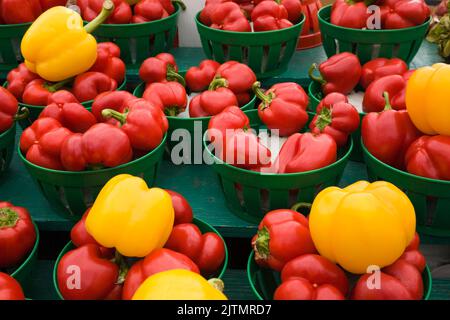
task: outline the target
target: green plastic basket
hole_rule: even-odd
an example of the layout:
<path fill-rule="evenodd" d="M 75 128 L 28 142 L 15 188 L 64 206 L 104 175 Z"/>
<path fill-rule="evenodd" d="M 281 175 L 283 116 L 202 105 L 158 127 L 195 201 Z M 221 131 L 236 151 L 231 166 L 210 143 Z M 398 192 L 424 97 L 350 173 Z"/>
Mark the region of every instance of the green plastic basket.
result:
<path fill-rule="evenodd" d="M 196 17 L 197 29 L 199 33 L 203 49 L 207 57 L 215 60 L 221 63 L 231 60 L 239 61 L 248 65 L 256 74 L 259 79 L 272 77 L 280 74 L 287 70 L 289 62 L 296 50 L 297 45 L 305 20 L 304 14 L 301 22 L 289 28 L 279 30 L 263 32 L 237 32 L 218 30 L 207 26 L 200 22 L 199 17 L 200 12 Z"/>
<path fill-rule="evenodd" d="M 418 176 L 399 170 L 384 163 L 376 158 L 369 152 L 361 141 L 364 157 L 366 164 L 369 178 L 371 181 L 382 180 L 389 181 L 405 192 L 415 207 L 416 221 L 418 231 L 425 234 L 441 237 L 450 237 L 450 181 L 436 180 Z"/>
<path fill-rule="evenodd" d="M 24 129 L 25 129 L 33 123 L 39 116 L 42 111 L 46 106 L 41 106 L 31 105 L 20 102 L 19 103 L 19 108 L 25 107 L 27 108 L 29 112 L 29 116 L 25 119 L 19 121 L 20 126 Z M 94 100 L 90 100 L 88 101 L 82 102 L 81 104 L 89 110 L 91 109 L 92 104 Z M 127 78 L 125 77 L 122 83 L 116 90 L 126 90 L 127 82 Z M 8 83 L 6 81 L 2 86 L 6 88 Z"/>
<path fill-rule="evenodd" d="M 37 226 L 34 222 L 34 226 L 36 233 L 36 240 L 34 245 L 26 260 L 22 264 L 16 268 L 12 270 L 11 275 L 14 278 L 23 286 L 27 288 L 28 281 L 37 261 L 38 249 L 40 238 L 39 231 Z"/>
<path fill-rule="evenodd" d="M 189 137 L 186 137 L 180 133 L 180 141 L 190 137 L 190 153 L 186 154 L 183 154 L 183 163 L 188 164 L 192 164 L 203 163 L 203 149 L 204 151 L 202 140 L 204 134 L 208 127 L 209 121 L 212 117 L 183 118 L 171 116 L 167 116 L 169 123 L 168 140 L 167 145 L 169 153 L 176 145 L 180 143 L 179 141 L 172 141 L 172 135 L 178 128 L 189 132 Z M 133 94 L 137 97 L 142 97 L 145 89 L 145 84 L 141 83 L 136 88 Z M 254 109 L 255 106 L 256 96 L 254 95 L 250 102 L 245 105 L 241 109 L 245 111 Z M 196 159 L 195 155 L 199 155 L 200 159 Z M 180 72 L 183 77 L 186 72 Z"/>
<path fill-rule="evenodd" d="M 400 58 L 409 64 L 417 53 L 427 32 L 430 24 L 431 18 L 421 25 L 409 28 L 400 29 L 378 30 L 370 30 L 354 29 L 337 26 L 330 23 L 331 11 L 331 5 L 322 8 L 318 13 L 319 24 L 322 36 L 324 50 L 329 57 L 341 52 L 352 52 L 358 56 L 362 64 L 379 57 L 390 58 Z"/>
<path fill-rule="evenodd" d="M 254 252 L 252 251 L 249 257 L 247 265 L 247 276 L 251 287 L 254 294 L 258 300 L 273 300 L 273 296 L 276 289 L 281 284 L 281 280 L 280 273 L 267 268 L 261 268 L 255 261 L 254 256 Z M 430 298 L 432 287 L 432 278 L 430 270 L 427 265 L 422 274 L 424 289 L 424 293 L 423 300 L 429 300 Z"/>
<path fill-rule="evenodd" d="M 149 57 L 157 55 L 159 53 L 166 52 L 173 48 L 174 41 L 177 30 L 177 22 L 181 9 L 179 5 L 175 3 L 176 11 L 168 17 L 160 20 L 150 22 L 131 24 L 101 24 L 93 33 L 99 42 L 114 42 L 121 48 L 121 59 L 125 62 L 127 69 L 127 73 L 134 76 L 137 75 L 142 62 Z"/>
<path fill-rule="evenodd" d="M 57 213 L 67 218 L 74 220 L 79 220 L 86 209 L 93 204 L 99 192 L 108 181 L 115 176 L 121 174 L 129 174 L 143 178 L 149 186 L 153 185 L 156 179 L 158 169 L 164 152 L 164 148 L 167 136 L 167 133 L 160 145 L 149 153 L 142 157 L 125 164 L 112 168 L 97 170 L 74 172 L 47 169 L 36 165 L 28 161 L 18 147 L 18 153 L 30 175 L 37 184 L 41 192 L 48 201 L 55 209 Z"/>
<path fill-rule="evenodd" d="M 0 134 L 0 176 L 8 169 L 11 162 L 13 156 L 14 150 L 16 131 L 16 125 L 14 122 L 13 126 L 6 131 Z"/>
<path fill-rule="evenodd" d="M 337 162 L 320 169 L 299 173 L 281 174 L 261 173 L 243 169 L 233 166 L 222 161 L 215 156 L 208 147 L 208 141 L 205 133 L 203 141 L 208 154 L 212 157 L 212 168 L 217 173 L 220 185 L 224 194 L 226 203 L 231 212 L 243 219 L 253 223 L 259 223 L 265 214 L 269 211 L 282 208 L 290 208 L 294 204 L 300 202 L 306 202 L 311 203 L 317 194 L 326 187 L 337 185 L 340 181 L 353 148 L 353 143 L 350 138 L 347 147 L 339 149 Z M 258 126 L 262 127 L 260 121 Z"/>
<path fill-rule="evenodd" d="M 228 251 L 227 246 L 225 241 L 221 235 L 214 227 L 200 219 L 194 218 L 193 223 L 198 226 L 202 233 L 213 232 L 219 236 L 222 240 L 224 244 L 225 252 L 225 258 L 221 269 L 211 276 L 211 278 L 217 278 L 222 279 L 226 271 L 228 264 Z M 58 296 L 61 300 L 65 300 L 64 299 L 60 292 L 57 279 L 57 269 L 60 261 L 65 254 L 71 250 L 76 248 L 72 242 L 70 241 L 62 250 L 59 255 L 55 263 L 53 270 L 53 280 L 54 288 Z"/>
<path fill-rule="evenodd" d="M 5 24 L 0 25 L 0 79 L 4 79 L 9 71 L 14 68 L 23 61 L 20 48 L 22 38 L 25 33 L 31 24 L 32 23 L 24 23 L 22 24 Z"/>

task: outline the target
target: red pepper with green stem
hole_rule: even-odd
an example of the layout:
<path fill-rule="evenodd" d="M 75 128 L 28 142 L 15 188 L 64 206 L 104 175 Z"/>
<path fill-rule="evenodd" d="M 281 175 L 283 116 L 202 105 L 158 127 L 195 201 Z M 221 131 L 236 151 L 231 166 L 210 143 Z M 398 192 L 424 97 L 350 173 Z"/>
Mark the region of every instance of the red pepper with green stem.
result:
<path fill-rule="evenodd" d="M 340 102 L 348 103 L 348 97 L 345 95 L 340 93 L 334 92 L 336 93 L 331 93 L 325 96 L 320 102 L 316 108 L 316 110 L 320 109 L 321 110 L 324 106 L 328 106 L 333 105 Z"/>
<path fill-rule="evenodd" d="M 102 93 L 95 98 L 92 105 L 92 114 L 94 115 L 98 122 L 109 122 L 114 124 L 118 122 L 114 120 L 107 121 L 102 115 L 102 110 L 109 108 L 114 110 L 119 111 L 123 110 L 128 102 L 128 101 L 136 99 L 136 97 L 130 93 L 126 91 L 112 91 L 110 92 L 106 92 Z"/>
<path fill-rule="evenodd" d="M 360 82 L 360 85 L 365 89 L 374 81 L 386 76 L 391 75 L 403 75 L 408 71 L 408 67 L 406 63 L 402 60 L 398 58 L 387 59 L 385 58 L 377 58 L 368 62 L 362 66 L 362 70 Z"/>
<path fill-rule="evenodd" d="M 231 2 L 226 2 L 217 5 L 211 12 L 210 17 L 211 23 L 210 27 L 216 29 L 228 31 L 241 32 L 251 32 L 251 26 L 245 15 L 242 11 L 238 4 Z"/>
<path fill-rule="evenodd" d="M 27 255 L 31 252 L 36 240 L 36 231 L 30 215 L 27 209 L 22 207 L 18 207 L 8 202 L 0 202 L 0 268 L 7 268 L 17 266 L 26 259 Z"/>
<path fill-rule="evenodd" d="M 12 127 L 14 122 L 28 117 L 28 113 L 29 113 L 27 108 L 22 108 L 18 114 L 18 102 L 14 95 L 4 88 L 0 86 L 0 134 Z"/>
<path fill-rule="evenodd" d="M 221 84 L 213 82 L 209 87 L 209 89 L 201 93 L 198 102 L 200 108 L 210 115 L 215 115 L 221 112 L 226 108 L 232 106 L 237 106 L 238 102 L 237 98 L 233 91 L 225 87 L 215 86 Z"/>
<path fill-rule="evenodd" d="M 97 59 L 95 63 L 89 71 L 94 71 L 103 73 L 107 75 L 111 78 L 115 80 L 117 84 L 121 84 L 125 77 L 126 70 L 125 63 L 120 58 L 120 48 L 115 44 L 111 42 L 103 42 L 97 44 Z"/>
<path fill-rule="evenodd" d="M 159 82 L 163 83 L 171 81 L 176 81 L 185 86 L 186 84 L 184 79 L 178 72 L 178 67 L 173 56 L 168 53 L 160 53 L 154 57 L 150 57 L 143 62 L 139 70 L 139 76 L 147 85 L 153 83 Z"/>
<path fill-rule="evenodd" d="M 385 109 L 379 113 L 373 112 L 369 113 L 363 118 L 361 130 L 362 138 L 364 145 L 371 154 L 382 162 L 400 169 L 404 168 L 404 161 L 406 152 L 410 146 L 421 134 L 412 122 L 406 110 L 393 110 L 389 102 L 389 94 L 385 92 Z"/>
<path fill-rule="evenodd" d="M 23 290 L 18 282 L 13 278 L 7 274 L 5 273 L 0 272 L 0 301 L 11 300 L 25 300 L 25 298 Z"/>
<path fill-rule="evenodd" d="M 195 273 L 200 273 L 200 271 L 196 264 L 187 256 L 169 249 L 163 248 L 154 251 L 143 259 L 135 263 L 130 269 L 127 275 L 124 285 L 122 299 L 127 300 L 131 300 L 134 294 L 139 287 L 146 279 L 154 274 L 165 271 L 176 269 L 181 269 L 188 270 Z"/>
<path fill-rule="evenodd" d="M 74 80 L 72 89 L 75 96 L 80 102 L 83 102 L 95 99 L 99 94 L 104 92 L 113 91 L 117 89 L 117 82 L 106 74 L 99 72 L 94 72 L 90 71 L 79 75 Z"/>
<path fill-rule="evenodd" d="M 23 93 L 27 84 L 33 80 L 41 78 L 38 75 L 28 70 L 24 63 L 20 63 L 19 66 L 9 72 L 7 76 L 7 88 L 18 100 L 22 100 Z"/>
<path fill-rule="evenodd" d="M 406 109 L 406 105 L 402 105 L 405 100 L 405 92 L 407 81 L 402 75 L 391 75 L 390 76 L 386 76 L 372 82 L 365 91 L 363 102 L 363 108 L 364 112 L 380 112 L 386 107 L 385 94 L 387 92 L 389 99 L 389 103 L 393 109 L 398 110 Z"/>
<path fill-rule="evenodd" d="M 363 29 L 367 27 L 367 23 L 371 15 L 367 8 L 375 1 L 364 0 L 366 1 L 350 0 L 336 0 L 332 7 L 330 20 L 332 24 L 343 27 L 355 29 Z"/>
<path fill-rule="evenodd" d="M 143 99 L 135 99 L 128 101 L 120 112 L 112 109 L 104 109 L 102 112 L 102 116 L 107 119 L 110 118 L 117 120 L 120 127 L 126 134 L 130 141 L 132 148 L 141 151 L 149 152 L 161 144 L 164 136 L 168 129 L 168 120 L 160 108 L 154 106 L 149 102 Z"/>
<path fill-rule="evenodd" d="M 316 252 L 310 233 L 308 219 L 296 210 L 309 207 L 307 204 L 300 203 L 291 209 L 280 209 L 271 211 L 265 215 L 259 225 L 257 234 L 252 238 L 252 244 L 255 254 L 255 260 L 260 266 L 267 267 L 277 271 L 281 271 L 286 263 L 296 257 L 304 254 Z"/>
<path fill-rule="evenodd" d="M 359 113 L 353 105 L 345 102 L 339 102 L 331 105 L 323 105 L 317 108 L 317 112 L 310 124 L 310 129 L 313 134 L 317 134 L 324 133 L 330 135 L 335 140 L 338 147 L 346 146 L 349 135 L 358 129 L 360 124 L 360 120 Z"/>
<path fill-rule="evenodd" d="M 45 106 L 51 98 L 52 94 L 56 93 L 59 90 L 72 81 L 72 79 L 68 79 L 61 82 L 55 83 L 53 84 L 49 83 L 42 79 L 35 79 L 28 83 L 25 88 L 23 92 L 22 98 L 22 102 L 26 104 L 40 106 Z"/>
<path fill-rule="evenodd" d="M 423 24 L 430 16 L 430 10 L 427 4 L 422 0 L 382 0 L 380 4 L 381 6 L 381 13 L 382 27 L 385 29 L 399 29 L 408 28 Z"/>
<path fill-rule="evenodd" d="M 65 103 L 61 104 L 53 103 L 50 104 L 40 113 L 39 118 L 51 117 L 57 120 L 65 127 L 73 132 L 77 132 L 82 133 L 86 132 L 92 126 L 97 123 L 96 119 L 93 114 L 80 104 L 71 102 L 73 103 Z"/>
<path fill-rule="evenodd" d="M 216 72 L 220 65 L 219 63 L 213 60 L 203 60 L 198 67 L 196 66 L 190 68 L 187 72 L 185 77 L 187 86 L 191 91 L 196 92 L 200 92 L 208 89 L 209 85 L 214 78 Z"/>
<path fill-rule="evenodd" d="M 184 223 L 191 223 L 193 219 L 193 212 L 192 208 L 186 198 L 185 198 L 180 194 L 174 191 L 166 189 L 165 191 L 167 191 L 171 197 L 173 207 L 174 207 L 175 218 L 174 225 L 176 225 Z"/>
<path fill-rule="evenodd" d="M 308 97 L 301 86 L 295 83 L 280 83 L 273 86 L 264 93 L 260 88 L 260 82 L 255 82 L 252 87 L 255 94 L 262 102 L 258 108 L 258 114 L 263 123 L 271 130 L 278 130 L 279 136 L 288 136 L 299 131 L 304 127 L 308 120 L 308 115 L 306 111 L 308 104 Z"/>
<path fill-rule="evenodd" d="M 2 21 L 6 24 L 18 24 L 23 23 L 32 22 L 41 15 L 43 11 L 39 0 L 21 0 L 20 3 L 16 0 L 2 0 L 0 4 L 0 17 Z"/>
<path fill-rule="evenodd" d="M 253 22 L 254 31 L 258 32 L 261 31 L 269 31 L 282 29 L 287 28 L 293 26 L 292 22 L 288 21 L 288 12 L 286 8 L 281 4 L 280 0 L 273 1 L 264 1 L 260 3 L 253 9 L 252 13 L 251 18 Z"/>
<path fill-rule="evenodd" d="M 171 116 L 176 116 L 185 110 L 187 105 L 187 95 L 184 86 L 177 82 L 168 82 L 166 83 L 153 83 L 149 85 L 146 89 L 143 94 L 143 98 L 151 103 L 155 106 L 159 107 L 166 115 Z"/>
<path fill-rule="evenodd" d="M 318 82 L 322 87 L 322 91 L 324 95 L 335 92 L 347 95 L 356 87 L 360 79 L 362 69 L 358 56 L 348 52 L 342 52 L 344 53 L 337 54 L 331 57 L 327 60 L 323 62 L 318 66 L 314 63 L 309 70 L 309 77 L 314 81 Z M 313 74 L 314 70 L 318 70 L 321 76 L 316 76 Z"/>
<path fill-rule="evenodd" d="M 109 16 L 105 23 L 116 24 L 126 24 L 130 23 L 132 16 L 132 11 L 130 5 L 126 1 L 120 0 L 112 0 L 114 4 L 114 8 L 113 12 Z M 104 0 L 77 0 L 77 4 L 80 8 L 83 19 L 87 21 L 91 21 L 99 15 L 102 10 Z"/>
<path fill-rule="evenodd" d="M 225 258 L 225 248 L 223 240 L 214 232 L 210 232 L 203 234 L 195 224 L 189 223 L 185 223 L 181 224 L 175 225 L 169 238 L 164 247 L 186 255 L 197 265 L 203 275 L 207 276 L 212 275 L 220 268 Z"/>

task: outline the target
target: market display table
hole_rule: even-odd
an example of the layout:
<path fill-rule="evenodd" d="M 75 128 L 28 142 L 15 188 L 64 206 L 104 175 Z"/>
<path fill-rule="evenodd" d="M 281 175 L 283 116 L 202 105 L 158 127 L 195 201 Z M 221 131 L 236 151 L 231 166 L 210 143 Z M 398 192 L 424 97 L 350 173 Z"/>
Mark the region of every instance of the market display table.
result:
<path fill-rule="evenodd" d="M 250 252 L 250 238 L 255 234 L 256 225 L 245 221 L 233 215 L 226 206 L 223 195 L 213 170 L 205 165 L 187 165 L 175 166 L 165 159 L 158 173 L 157 186 L 174 190 L 186 197 L 192 206 L 195 216 L 214 226 L 227 239 L 227 243 L 232 261 L 236 261 L 232 267 L 240 269 L 229 269 L 225 276 L 226 292 L 231 299 L 254 299 L 248 282 L 243 261 L 247 261 L 247 256 L 239 256 Z M 69 239 L 68 232 L 75 223 L 58 215 L 46 201 L 32 180 L 16 153 L 10 168 L 0 181 L 0 198 L 28 208 L 44 239 L 48 233 L 47 241 L 41 241 L 41 257 L 33 273 L 33 279 L 30 284 L 29 297 L 33 299 L 49 299 L 57 298 L 53 288 L 52 273 L 55 255 Z M 290 63 L 288 71 L 275 78 L 265 81 L 265 85 L 285 81 L 294 81 L 306 87 L 308 85 L 307 70 L 312 63 L 326 60 L 326 56 L 321 46 L 310 50 L 297 52 Z M 450 238 L 434 238 L 422 236 L 423 250 L 432 271 L 450 262 Z M 201 48 L 179 48 L 174 51 L 180 70 L 185 70 L 192 65 L 196 65 L 205 57 Z M 441 61 L 435 46 L 425 42 L 410 67 L 415 68 L 435 63 Z M 359 180 L 368 179 L 364 163 L 349 162 L 339 186 L 345 186 Z M 440 272 L 439 279 L 433 279 L 433 288 L 432 299 L 450 299 L 450 275 Z M 135 77 L 130 77 L 129 81 L 136 84 L 139 80 Z M 55 252 L 46 248 L 45 244 L 53 246 Z M 56 232 L 59 236 L 58 240 L 51 238 Z M 240 248 L 243 243 L 245 249 Z M 18 132 L 18 141 L 21 132 Z"/>

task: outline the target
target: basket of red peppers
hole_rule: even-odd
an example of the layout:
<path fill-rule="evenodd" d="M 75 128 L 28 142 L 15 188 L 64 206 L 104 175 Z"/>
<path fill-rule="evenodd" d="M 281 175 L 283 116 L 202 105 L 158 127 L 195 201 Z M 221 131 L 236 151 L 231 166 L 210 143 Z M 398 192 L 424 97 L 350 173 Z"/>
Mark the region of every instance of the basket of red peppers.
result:
<path fill-rule="evenodd" d="M 440 63 L 432 66 L 417 69 L 409 78 L 406 89 L 406 109 L 397 109 L 386 98 L 385 109 L 367 113 L 362 122 L 362 141 L 364 156 L 370 179 L 382 179 L 392 182 L 408 194 L 416 210 L 418 228 L 421 232 L 432 235 L 446 237 L 450 235 L 450 165 L 450 119 L 448 110 L 449 98 L 446 90 L 450 73 L 450 65 Z"/>
<path fill-rule="evenodd" d="M 180 72 L 172 54 L 162 53 L 146 59 L 140 68 L 139 75 L 143 83 L 137 86 L 134 92 L 135 96 L 143 98 L 154 104 L 162 104 L 169 122 L 169 138 L 178 129 L 183 129 L 184 133 L 189 132 L 189 150 L 182 150 L 182 156 L 185 164 L 196 162 L 194 150 L 198 150 L 195 146 L 196 141 L 201 141 L 204 133 L 207 129 L 210 118 L 230 106 L 236 106 L 244 110 L 249 110 L 254 108 L 256 98 L 251 88 L 256 79 L 256 74 L 246 65 L 232 60 L 222 64 L 212 60 L 204 60 L 197 66 L 193 66 L 185 72 Z M 174 139 L 167 142 L 170 150 L 181 141 Z M 186 137 L 181 135 L 183 143 Z"/>
<path fill-rule="evenodd" d="M 214 0 L 207 0 L 204 8 L 196 17 L 197 28 L 201 39 L 203 49 L 207 57 L 222 63 L 232 59 L 249 65 L 259 78 L 265 78 L 275 76 L 285 71 L 291 58 L 295 51 L 305 19 L 300 7 L 283 5 L 285 1 L 276 0 L 270 1 L 254 1 L 248 7 L 248 1 Z"/>
<path fill-rule="evenodd" d="M 348 52 L 344 52 L 333 56 L 318 65 L 312 64 L 310 71 L 311 83 L 309 87 L 310 109 L 316 111 L 318 105 L 330 105 L 342 101 L 348 101 L 356 107 L 360 115 L 361 120 L 367 112 L 381 112 L 385 107 L 387 100 L 394 110 L 406 110 L 406 89 L 407 81 L 415 70 L 409 70 L 408 65 L 402 60 L 398 58 L 377 58 L 369 61 L 362 65 L 356 55 Z M 354 149 L 351 159 L 360 162 L 364 160 L 360 143 L 361 137 L 361 132 L 359 127 L 353 134 Z M 314 74 L 317 69 L 318 75 Z"/>
<path fill-rule="evenodd" d="M 147 58 L 156 54 L 170 50 L 174 46 L 177 29 L 177 23 L 180 12 L 186 8 L 182 0 L 114 0 L 115 9 L 104 23 L 96 29 L 93 33 L 98 40 L 102 42 L 114 42 L 119 46 L 122 54 L 122 58 L 127 66 L 128 73 L 136 74 L 142 62 Z M 103 0 L 77 0 L 82 18 L 86 21 L 92 21 L 101 11 Z"/>
<path fill-rule="evenodd" d="M 404 193 L 392 184 L 380 181 L 371 184 L 366 181 L 359 181 L 342 189 L 335 187 L 328 188 L 319 193 L 313 204 L 300 203 L 289 209 L 279 209 L 268 212 L 261 221 L 251 243 L 253 250 L 248 260 L 247 273 L 250 284 L 256 297 L 262 300 L 429 300 L 432 286 L 431 273 L 420 250 L 420 239 L 415 230 L 415 218 L 413 205 Z"/>
<path fill-rule="evenodd" d="M 339 182 L 353 147 L 352 140 L 347 137 L 358 128 L 359 122 L 358 112 L 353 106 L 345 102 L 335 105 L 333 109 L 329 106 L 324 106 L 323 114 L 316 116 L 307 113 L 308 98 L 301 86 L 295 83 L 278 83 L 265 92 L 260 87 L 260 83 L 256 82 L 253 86 L 256 95 L 262 101 L 255 112 L 259 116 L 251 118 L 257 123 L 251 123 L 247 115 L 237 107 L 230 107 L 211 118 L 207 132 L 204 137 L 204 144 L 212 158 L 212 166 L 218 175 L 227 204 L 234 213 L 250 221 L 259 221 L 265 212 L 290 205 L 299 201 L 311 201 L 319 191 L 326 187 Z M 304 131 L 309 123 L 311 129 L 308 133 Z M 341 127 L 334 125 L 341 122 Z"/>
<path fill-rule="evenodd" d="M 68 300 L 121 300 L 142 299 L 140 292 L 145 292 L 144 296 L 151 295 L 141 286 L 156 275 L 177 270 L 189 271 L 191 280 L 200 277 L 213 278 L 215 282 L 223 284 L 221 280 L 227 267 L 228 259 L 227 248 L 223 239 L 213 227 L 202 221 L 193 217 L 193 211 L 187 200 L 177 192 L 155 188 L 150 189 L 137 177 L 123 175 L 114 178 L 105 186 L 93 206 L 73 228 L 71 232 L 71 240 L 61 252 L 55 265 L 53 274 L 55 288 L 60 298 Z M 164 290 L 161 283 L 153 288 L 157 295 L 171 294 L 175 295 L 184 293 L 188 295 L 185 299 L 194 298 L 199 288 L 192 287 L 186 281 L 182 281 L 185 287 L 180 290 Z M 121 213 L 117 210 L 112 211 L 106 208 L 109 204 L 105 202 L 111 196 L 120 198 Z M 77 275 L 74 266 L 78 267 L 79 280 L 80 286 L 74 288 L 72 278 Z M 132 197 L 117 192 L 131 189 Z M 110 228 L 114 223 L 119 223 L 123 228 Z M 175 278 L 169 285 L 173 286 L 181 279 Z M 121 240 L 117 237 L 118 232 L 122 233 Z"/>
<path fill-rule="evenodd" d="M 368 0 L 362 1 L 338 0 L 332 4 L 321 9 L 318 14 L 319 21 L 325 52 L 330 57 L 335 54 L 346 51 L 356 53 L 363 64 L 377 57 L 390 58 L 396 57 L 400 58 L 409 64 L 417 53 L 428 30 L 431 21 L 429 8 L 424 0 Z"/>

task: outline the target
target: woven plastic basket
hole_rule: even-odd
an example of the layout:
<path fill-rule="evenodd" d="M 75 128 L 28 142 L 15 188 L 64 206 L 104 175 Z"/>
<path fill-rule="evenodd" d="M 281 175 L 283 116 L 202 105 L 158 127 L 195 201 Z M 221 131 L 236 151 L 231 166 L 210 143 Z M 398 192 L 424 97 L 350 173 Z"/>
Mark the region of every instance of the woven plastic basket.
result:
<path fill-rule="evenodd" d="M 12 127 L 6 131 L 0 134 L 0 176 L 8 169 L 11 162 L 13 156 L 14 150 L 16 131 L 16 124 L 14 123 Z"/>
<path fill-rule="evenodd" d="M 7 74 L 10 70 L 14 68 L 23 61 L 20 48 L 21 40 L 23 36 L 31 24 L 32 23 L 25 23 L 21 24 L 5 24 L 0 25 L 0 79 L 5 79 Z"/>
<path fill-rule="evenodd" d="M 409 28 L 386 30 L 368 30 L 345 28 L 330 23 L 331 11 L 331 5 L 321 8 L 318 15 L 324 50 L 329 57 L 341 52 L 352 52 L 358 56 L 362 64 L 379 57 L 391 58 L 396 57 L 403 59 L 408 64 L 411 62 L 418 51 L 427 32 L 431 18 L 421 25 Z"/>

